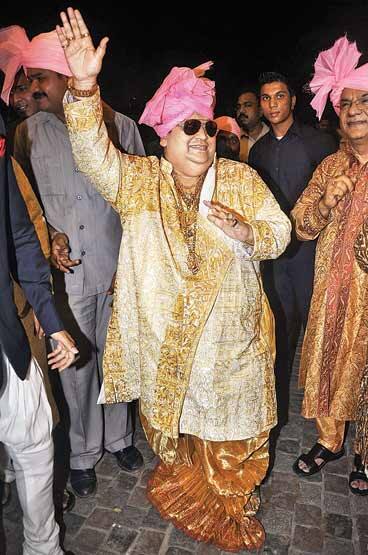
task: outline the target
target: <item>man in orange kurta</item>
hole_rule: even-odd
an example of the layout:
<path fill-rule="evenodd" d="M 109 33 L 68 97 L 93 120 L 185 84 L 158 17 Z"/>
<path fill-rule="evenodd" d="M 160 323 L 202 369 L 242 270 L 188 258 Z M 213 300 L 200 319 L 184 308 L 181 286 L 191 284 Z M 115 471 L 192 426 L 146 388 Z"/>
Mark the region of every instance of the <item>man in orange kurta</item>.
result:
<path fill-rule="evenodd" d="M 305 390 L 302 414 L 307 418 L 315 418 L 319 436 L 318 441 L 309 453 L 301 455 L 292 467 L 298 475 L 309 476 L 317 472 L 328 462 L 344 456 L 343 445 L 346 421 L 355 420 L 361 380 L 367 357 L 368 335 L 368 276 L 359 265 L 354 255 L 354 244 L 368 214 L 368 65 L 355 69 L 359 56 L 357 49 L 344 38 L 338 41 L 330 51 L 321 53 L 316 63 L 316 74 L 311 83 L 311 90 L 317 94 L 312 104 L 321 116 L 330 89 L 332 102 L 340 118 L 340 126 L 347 138 L 345 145 L 336 153 L 326 158 L 317 168 L 308 186 L 292 211 L 298 237 L 302 240 L 312 240 L 318 238 L 313 296 L 303 346 L 300 370 L 300 384 Z M 350 476 L 350 487 L 353 492 L 363 495 L 368 494 L 368 481 L 363 471 L 360 457 L 358 452 L 355 458 L 355 469 Z"/>

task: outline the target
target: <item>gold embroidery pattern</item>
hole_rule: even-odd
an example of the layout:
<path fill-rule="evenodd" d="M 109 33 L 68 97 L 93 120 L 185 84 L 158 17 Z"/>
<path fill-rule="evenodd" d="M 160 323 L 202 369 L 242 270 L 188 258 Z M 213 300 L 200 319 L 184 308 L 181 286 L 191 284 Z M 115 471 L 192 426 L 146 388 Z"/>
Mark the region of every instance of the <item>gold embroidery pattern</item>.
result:
<path fill-rule="evenodd" d="M 366 361 L 366 339 L 368 331 L 368 297 L 367 292 L 368 280 L 357 264 L 351 259 L 354 255 L 351 239 L 349 239 L 351 247 L 337 276 L 336 253 L 336 246 L 343 250 L 345 231 L 343 209 L 344 202 L 339 204 L 333 212 L 330 223 L 320 231 L 316 254 L 315 279 L 307 328 L 303 344 L 300 368 L 299 385 L 305 388 L 302 414 L 308 418 L 333 415 L 337 420 L 355 420 L 356 406 L 361 374 Z M 305 239 L 314 239 L 303 225 L 304 212 L 317 201 L 331 176 L 354 172 L 354 159 L 345 152 L 340 151 L 324 160 L 316 170 L 310 183 L 294 208 L 293 212 L 299 236 Z M 349 285 L 344 282 L 341 290 L 335 289 L 334 295 L 345 300 L 346 306 L 336 312 L 336 326 L 333 330 L 330 324 L 327 325 L 327 317 L 332 311 L 326 307 L 336 297 L 328 295 L 332 274 L 339 281 L 343 273 L 349 276 Z M 355 219 L 359 212 L 354 211 Z"/>
<path fill-rule="evenodd" d="M 331 221 L 335 215 L 335 210 L 331 211 L 329 216 L 326 220 L 321 214 L 318 207 L 319 202 L 324 192 L 328 180 L 342 173 L 344 168 L 348 166 L 350 159 L 345 152 L 340 151 L 331 155 L 324 159 L 315 171 L 308 186 L 298 200 L 291 213 L 291 217 L 295 224 L 296 233 L 299 239 L 304 240 L 315 239 L 319 234 Z"/>
<path fill-rule="evenodd" d="M 290 223 L 258 175 L 247 166 L 222 159 L 218 164 L 214 198 L 230 207 L 250 223 L 255 231 L 256 243 L 251 253 L 247 253 L 244 246 L 231 240 L 200 214 L 198 221 L 197 247 L 204 261 L 197 275 L 190 274 L 186 263 L 187 251 L 177 218 L 170 162 L 152 157 L 142 158 L 118 154 L 110 146 L 104 126 L 97 119 L 96 97 L 66 106 L 73 139 L 73 150 L 77 165 L 81 163 L 89 176 L 93 173 L 95 186 L 118 210 L 124 224 L 124 233 L 119 258 L 113 310 L 104 357 L 104 375 L 105 395 L 108 402 L 122 401 L 140 397 L 142 413 L 161 435 L 157 449 L 164 457 L 165 451 L 173 452 L 183 412 L 183 405 L 188 394 L 193 368 L 201 368 L 203 360 L 197 359 L 198 345 L 214 349 L 214 363 L 208 371 L 220 401 L 215 410 L 224 412 L 224 424 L 220 431 L 223 440 L 232 434 L 225 422 L 238 420 L 241 437 L 251 437 L 272 426 L 275 420 L 275 405 L 272 367 L 273 351 L 273 321 L 267 307 L 261 284 L 258 260 L 279 256 L 289 241 Z M 223 388 L 225 365 L 217 364 L 214 340 L 204 333 L 210 315 L 217 312 L 216 301 L 220 293 L 237 316 L 230 326 L 222 313 L 217 330 L 231 342 L 243 313 L 244 329 L 239 340 L 239 349 L 249 356 L 247 370 L 250 382 L 244 383 L 232 376 Z M 246 405 L 248 398 L 259 413 L 259 406 L 268 405 L 248 425 L 242 405 L 238 403 L 239 384 Z M 245 315 L 253 310 L 256 321 L 253 329 Z M 214 420 L 204 434 L 218 434 Z M 194 425 L 197 414 L 188 412 L 187 422 Z M 261 387 L 248 387 L 255 375 Z M 111 172 L 105 181 L 105 166 L 109 162 Z M 265 327 L 258 322 L 260 315 L 268 322 Z M 72 126 L 85 126 L 78 135 Z M 78 123 L 79 118 L 85 119 L 84 123 Z"/>

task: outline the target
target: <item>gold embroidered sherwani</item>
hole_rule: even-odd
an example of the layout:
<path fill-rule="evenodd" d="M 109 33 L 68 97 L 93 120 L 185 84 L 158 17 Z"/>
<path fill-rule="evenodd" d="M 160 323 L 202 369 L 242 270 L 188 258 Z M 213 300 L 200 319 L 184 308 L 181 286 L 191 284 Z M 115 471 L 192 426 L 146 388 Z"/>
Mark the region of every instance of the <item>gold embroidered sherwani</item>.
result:
<path fill-rule="evenodd" d="M 160 476 L 152 479 L 150 497 L 157 503 L 153 489 L 163 487 L 161 498 L 170 496 L 174 503 L 183 496 L 181 506 L 191 510 L 191 517 L 175 509 L 176 517 L 167 508 L 159 507 L 160 512 L 198 539 L 215 541 L 205 534 L 215 535 L 214 523 L 208 518 L 207 531 L 202 522 L 193 523 L 194 505 L 176 489 L 181 478 L 177 475 L 169 492 L 169 474 L 182 463 L 183 481 L 188 484 L 187 468 L 197 460 L 216 458 L 214 441 L 228 462 L 223 462 L 224 474 L 216 487 L 216 473 L 220 472 L 218 462 L 211 486 L 234 499 L 227 513 L 238 514 L 238 520 L 244 519 L 243 507 L 250 501 L 255 485 L 262 480 L 268 464 L 267 432 L 275 425 L 276 415 L 273 368 L 274 354 L 273 317 L 263 290 L 259 270 L 259 260 L 280 256 L 289 241 L 290 223 L 257 173 L 244 164 L 221 159 L 209 170 L 202 192 L 208 187 L 212 198 L 231 208 L 252 226 L 255 242 L 252 248 L 229 238 L 200 213 L 198 219 L 196 251 L 202 259 L 200 270 L 195 276 L 189 272 L 186 263 L 188 251 L 179 226 L 171 164 L 164 159 L 123 155 L 113 148 L 102 124 L 99 93 L 94 97 L 64 105 L 73 151 L 79 170 L 86 173 L 99 191 L 115 208 L 121 216 L 124 227 L 116 280 L 113 309 L 104 356 L 104 386 L 106 402 L 130 401 L 139 397 L 143 424 L 150 443 L 165 463 Z M 223 548 L 244 547 L 244 543 L 237 545 L 238 524 L 224 516 L 226 525 L 234 528 L 230 534 L 236 539 L 225 544 Z M 260 461 L 253 463 L 255 471 L 245 473 L 242 464 L 257 450 Z M 236 464 L 240 470 L 238 485 L 235 476 L 224 478 L 231 466 Z M 237 444 L 238 455 L 229 456 L 229 446 Z M 252 501 L 248 514 L 254 514 L 257 503 Z M 261 536 L 255 524 L 255 536 Z M 206 447 L 212 452 L 204 455 Z"/>
<path fill-rule="evenodd" d="M 367 361 L 368 331 L 368 276 L 359 266 L 354 255 L 354 244 L 363 222 L 368 215 L 368 165 L 361 166 L 349 147 L 328 157 L 318 166 L 308 186 L 292 211 L 298 237 L 303 240 L 318 239 L 316 255 L 314 287 L 308 322 L 303 345 L 300 370 L 300 384 L 305 390 L 302 414 L 306 417 L 331 417 L 340 421 L 355 420 L 356 410 L 362 373 Z M 354 192 L 345 196 L 331 212 L 327 221 L 319 214 L 318 204 L 329 179 L 342 174 L 348 175 L 354 183 Z"/>

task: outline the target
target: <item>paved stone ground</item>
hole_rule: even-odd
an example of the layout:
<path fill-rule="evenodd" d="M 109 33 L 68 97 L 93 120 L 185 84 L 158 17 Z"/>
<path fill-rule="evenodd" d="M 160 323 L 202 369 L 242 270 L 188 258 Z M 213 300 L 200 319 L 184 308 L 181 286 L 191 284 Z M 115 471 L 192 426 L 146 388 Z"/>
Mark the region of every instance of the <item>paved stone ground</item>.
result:
<path fill-rule="evenodd" d="M 346 444 L 349 456 L 328 464 L 322 472 L 308 479 L 300 479 L 291 471 L 291 466 L 301 449 L 307 450 L 315 443 L 316 436 L 313 423 L 304 420 L 300 415 L 302 393 L 297 390 L 296 379 L 299 356 L 297 352 L 291 381 L 289 421 L 283 428 L 278 439 L 274 465 L 270 477 L 261 488 L 262 508 L 259 516 L 265 527 L 267 535 L 266 543 L 261 553 L 272 555 L 292 555 L 313 554 L 336 555 L 368 555 L 368 499 L 352 495 L 348 488 L 348 476 L 352 463 L 351 447 L 353 430 L 350 430 Z M 150 472 L 157 462 L 146 442 L 142 430 L 138 429 L 136 436 L 136 443 L 145 458 L 145 469 L 134 475 L 119 471 L 114 458 L 107 453 L 97 467 L 98 479 L 98 492 L 94 498 L 86 500 L 78 499 L 74 511 L 65 515 L 62 530 L 65 547 L 75 555 L 93 554 L 98 555 L 126 554 L 143 555 L 225 555 L 212 546 L 197 543 L 160 518 L 145 496 L 145 487 Z M 13 484 L 11 504 L 4 509 L 3 522 L 7 543 L 6 555 L 21 555 L 22 533 L 21 514 L 15 488 Z"/>

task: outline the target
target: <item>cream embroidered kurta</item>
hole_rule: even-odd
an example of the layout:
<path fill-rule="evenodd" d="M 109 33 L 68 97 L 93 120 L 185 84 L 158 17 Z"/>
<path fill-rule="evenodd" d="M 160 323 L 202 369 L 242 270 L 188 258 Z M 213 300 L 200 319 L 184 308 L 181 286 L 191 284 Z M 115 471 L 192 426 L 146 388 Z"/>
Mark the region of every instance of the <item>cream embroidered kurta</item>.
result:
<path fill-rule="evenodd" d="M 106 402 L 129 401 L 140 397 L 142 411 L 152 427 L 162 434 L 162 444 L 184 432 L 209 440 L 227 440 L 251 438 L 275 425 L 276 417 L 273 365 L 274 359 L 274 340 L 273 317 L 263 290 L 259 270 L 259 261 L 268 258 L 277 258 L 289 243 L 290 223 L 257 173 L 246 165 L 227 160 L 219 160 L 213 172 L 216 176 L 213 189 L 213 198 L 230 207 L 252 226 L 255 242 L 253 249 L 230 238 L 199 213 L 196 250 L 202 259 L 200 270 L 195 276 L 189 272 L 186 263 L 188 251 L 179 226 L 171 164 L 164 159 L 123 155 L 111 145 L 102 122 L 99 92 L 92 97 L 64 105 L 74 156 L 79 170 L 87 174 L 99 191 L 120 214 L 124 227 L 116 280 L 113 309 L 104 356 L 104 382 Z"/>

